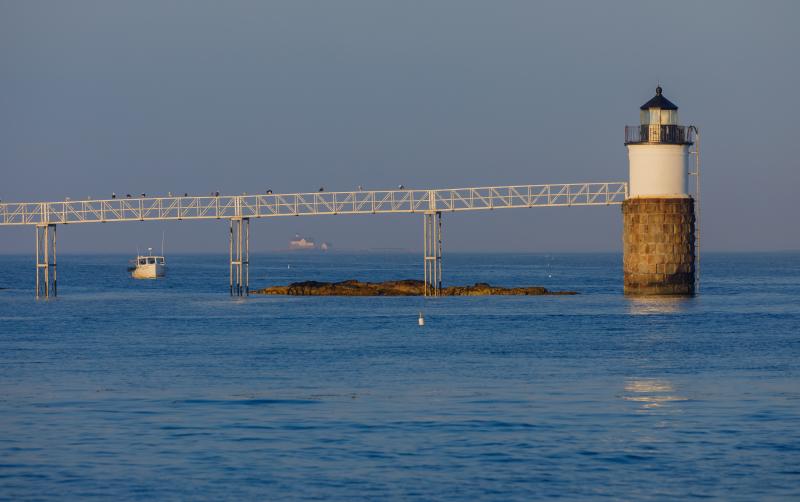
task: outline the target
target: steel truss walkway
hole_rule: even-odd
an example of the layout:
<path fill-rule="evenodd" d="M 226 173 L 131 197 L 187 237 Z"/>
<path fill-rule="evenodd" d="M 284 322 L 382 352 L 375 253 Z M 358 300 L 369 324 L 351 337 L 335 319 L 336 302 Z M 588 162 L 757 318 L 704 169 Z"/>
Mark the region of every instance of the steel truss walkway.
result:
<path fill-rule="evenodd" d="M 285 216 L 308 216 L 350 214 L 382 214 L 421 213 L 425 215 L 424 250 L 426 293 L 437 296 L 441 289 L 441 213 L 466 211 L 542 207 L 577 206 L 602 206 L 622 203 L 628 195 L 628 184 L 624 182 L 588 183 L 502 186 L 429 190 L 402 189 L 396 190 L 363 190 L 344 192 L 321 192 L 287 194 L 151 197 L 122 197 L 103 200 L 4 203 L 0 204 L 0 226 L 32 225 L 37 227 L 37 296 L 55 295 L 55 225 L 60 224 L 207 219 L 227 219 L 231 220 L 230 243 L 231 294 L 246 295 L 249 291 L 249 219 Z"/>

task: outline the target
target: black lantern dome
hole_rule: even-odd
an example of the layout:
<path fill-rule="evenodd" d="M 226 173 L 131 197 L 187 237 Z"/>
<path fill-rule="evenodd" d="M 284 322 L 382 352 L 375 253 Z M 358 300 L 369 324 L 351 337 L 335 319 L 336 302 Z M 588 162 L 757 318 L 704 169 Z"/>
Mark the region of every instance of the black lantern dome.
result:
<path fill-rule="evenodd" d="M 646 103 L 640 107 L 641 110 L 645 110 L 653 108 L 656 108 L 668 110 L 678 110 L 677 106 L 662 95 L 663 90 L 659 85 L 656 89 L 656 95 Z"/>

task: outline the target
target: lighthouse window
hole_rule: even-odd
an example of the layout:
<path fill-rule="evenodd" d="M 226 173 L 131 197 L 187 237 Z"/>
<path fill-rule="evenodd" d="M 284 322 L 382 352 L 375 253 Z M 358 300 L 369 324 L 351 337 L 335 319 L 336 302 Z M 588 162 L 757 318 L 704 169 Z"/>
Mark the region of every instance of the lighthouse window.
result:
<path fill-rule="evenodd" d="M 649 108 L 650 114 L 650 119 L 649 123 L 652 124 L 660 124 L 661 122 L 661 109 L 657 108 L 651 108 L 650 110 Z"/>
<path fill-rule="evenodd" d="M 661 124 L 668 124 L 673 125 L 677 124 L 677 112 L 674 110 L 661 110 L 661 114 L 660 121 Z"/>

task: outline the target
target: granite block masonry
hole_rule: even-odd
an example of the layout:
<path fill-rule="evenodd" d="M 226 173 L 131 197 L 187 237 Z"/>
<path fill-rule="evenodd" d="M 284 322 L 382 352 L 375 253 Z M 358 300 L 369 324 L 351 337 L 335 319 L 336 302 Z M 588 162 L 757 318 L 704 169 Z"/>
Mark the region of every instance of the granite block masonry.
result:
<path fill-rule="evenodd" d="M 693 295 L 695 291 L 695 224 L 694 201 L 691 197 L 673 198 L 646 197 L 626 199 L 622 204 L 623 222 L 623 251 L 624 293 L 628 295 Z"/>

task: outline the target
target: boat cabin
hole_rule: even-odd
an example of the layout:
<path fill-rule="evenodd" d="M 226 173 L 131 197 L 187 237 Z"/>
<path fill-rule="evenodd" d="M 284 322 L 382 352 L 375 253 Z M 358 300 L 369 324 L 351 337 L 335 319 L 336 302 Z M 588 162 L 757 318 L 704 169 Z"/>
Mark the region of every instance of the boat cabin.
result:
<path fill-rule="evenodd" d="M 165 264 L 165 258 L 162 256 L 139 256 L 137 264 L 141 266 L 146 265 L 150 265 L 154 264 L 163 265 Z"/>

